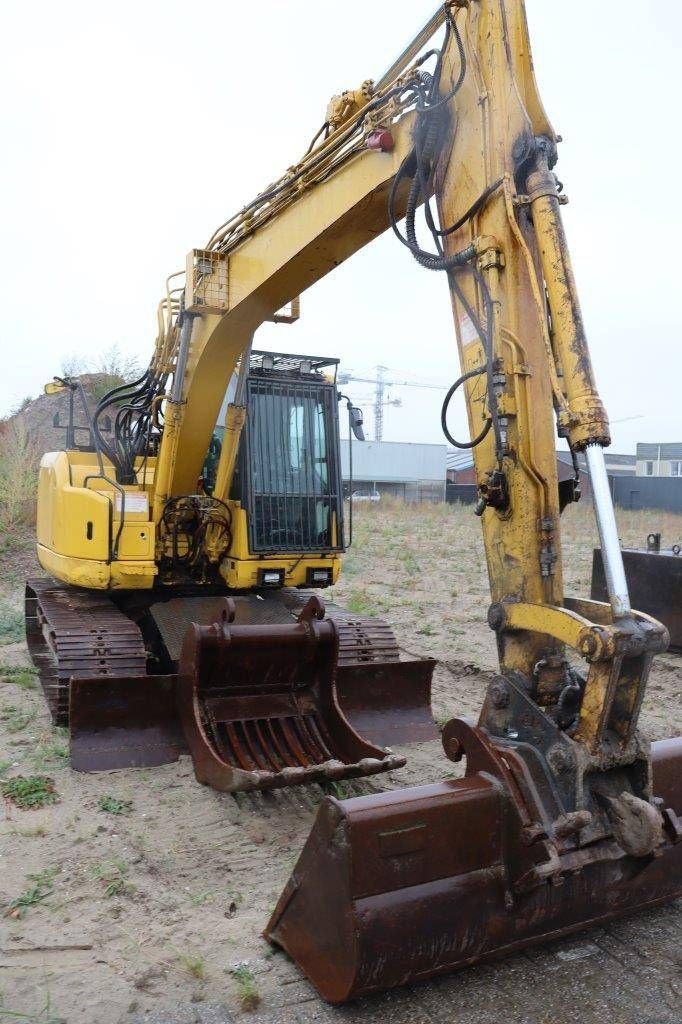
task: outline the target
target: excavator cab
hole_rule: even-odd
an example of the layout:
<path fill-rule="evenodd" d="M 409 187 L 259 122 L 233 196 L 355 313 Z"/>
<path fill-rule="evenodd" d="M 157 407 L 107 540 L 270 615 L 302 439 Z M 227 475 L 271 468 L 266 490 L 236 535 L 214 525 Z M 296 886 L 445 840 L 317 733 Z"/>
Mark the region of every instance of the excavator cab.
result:
<path fill-rule="evenodd" d="M 253 351 L 246 386 L 247 415 L 241 435 L 230 497 L 247 515 L 248 555 L 270 556 L 282 553 L 301 555 L 316 552 L 323 558 L 332 558 L 345 549 L 338 405 L 336 378 L 337 359 Z M 214 432 L 203 472 L 203 486 L 212 494 L 226 429 L 219 424 Z M 308 567 L 304 584 L 320 587 L 330 586 L 335 579 L 334 565 Z M 263 573 L 262 585 L 284 586 L 284 573 L 276 567 Z M 224 409 L 218 423 L 225 420 Z"/>

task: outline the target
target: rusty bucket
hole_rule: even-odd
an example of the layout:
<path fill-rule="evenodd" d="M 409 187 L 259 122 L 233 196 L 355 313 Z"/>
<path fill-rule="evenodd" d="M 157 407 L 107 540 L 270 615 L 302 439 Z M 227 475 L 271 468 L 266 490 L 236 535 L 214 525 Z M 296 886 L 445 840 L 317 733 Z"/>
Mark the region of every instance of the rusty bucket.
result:
<path fill-rule="evenodd" d="M 682 788 L 682 738 L 653 745 L 654 789 L 666 820 L 666 839 L 654 857 L 627 856 L 611 838 L 584 848 L 569 840 L 557 845 L 521 808 L 505 765 L 496 761 L 480 731 L 459 722 L 458 737 L 470 734 L 475 770 L 460 780 L 344 801 L 328 798 L 321 806 L 313 830 L 266 929 L 265 938 L 287 951 L 326 1000 L 338 1003 L 483 961 L 682 896 Z"/>
<path fill-rule="evenodd" d="M 208 626 L 192 625 L 185 636 L 178 672 L 177 694 L 180 717 L 198 781 L 221 791 L 265 789 L 375 774 L 402 766 L 406 759 L 361 738 L 340 710 L 335 685 L 338 636 L 334 621 L 325 617 L 324 603 L 316 596 L 310 598 L 294 622 L 243 626 L 235 623 L 235 603 L 227 598 L 222 621 Z"/>

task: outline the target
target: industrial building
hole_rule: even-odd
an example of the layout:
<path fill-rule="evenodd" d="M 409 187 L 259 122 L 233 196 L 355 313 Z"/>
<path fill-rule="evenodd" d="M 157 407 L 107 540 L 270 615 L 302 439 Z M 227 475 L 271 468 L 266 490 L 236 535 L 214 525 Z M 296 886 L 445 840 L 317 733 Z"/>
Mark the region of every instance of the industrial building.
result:
<path fill-rule="evenodd" d="M 352 492 L 356 497 L 368 499 L 389 495 L 397 497 L 409 502 L 443 502 L 445 498 L 447 445 L 375 441 L 360 442 L 352 440 L 352 485 L 351 480 L 349 441 L 341 442 L 342 470 L 345 493 Z"/>
<path fill-rule="evenodd" d="M 636 449 L 636 476 L 641 477 L 657 477 L 682 478 L 682 443 L 675 443 L 671 442 L 658 444 L 654 443 L 638 443 Z"/>

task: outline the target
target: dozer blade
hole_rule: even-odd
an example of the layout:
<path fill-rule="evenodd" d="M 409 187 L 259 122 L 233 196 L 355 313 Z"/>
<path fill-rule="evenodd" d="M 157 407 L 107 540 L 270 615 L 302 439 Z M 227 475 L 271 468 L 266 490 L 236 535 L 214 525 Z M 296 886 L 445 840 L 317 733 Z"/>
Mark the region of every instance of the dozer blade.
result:
<path fill-rule="evenodd" d="M 629 857 L 613 842 L 586 847 L 543 864 L 538 855 L 538 830 L 517 814 L 517 800 L 500 773 L 477 771 L 460 780 L 344 801 L 326 799 L 298 862 L 265 931 L 266 939 L 286 949 L 325 999 L 337 1003 L 496 957 L 682 896 L 682 738 L 653 745 L 654 792 L 660 794 L 666 822 L 666 841 L 654 857 Z"/>
<path fill-rule="evenodd" d="M 178 704 L 184 732 L 193 760 L 197 780 L 221 791 L 265 789 L 375 774 L 402 766 L 405 759 L 366 741 L 355 731 L 340 710 L 336 688 L 338 632 L 318 596 L 310 598 L 296 621 L 241 625 L 235 622 L 235 602 L 226 599 L 223 621 L 206 626 L 193 624 L 185 635 L 178 673 Z"/>
<path fill-rule="evenodd" d="M 356 732 L 373 744 L 392 747 L 396 745 L 424 742 L 440 737 L 431 712 L 431 682 L 435 663 L 431 658 L 418 661 L 376 663 L 339 666 L 336 686 L 340 710 Z"/>
<path fill-rule="evenodd" d="M 175 695 L 176 677 L 171 675 L 150 675 L 142 677 L 107 677 L 71 678 L 69 718 L 71 767 L 77 771 L 90 772 L 136 767 L 154 767 L 176 761 L 181 754 L 188 752 L 177 713 Z"/>

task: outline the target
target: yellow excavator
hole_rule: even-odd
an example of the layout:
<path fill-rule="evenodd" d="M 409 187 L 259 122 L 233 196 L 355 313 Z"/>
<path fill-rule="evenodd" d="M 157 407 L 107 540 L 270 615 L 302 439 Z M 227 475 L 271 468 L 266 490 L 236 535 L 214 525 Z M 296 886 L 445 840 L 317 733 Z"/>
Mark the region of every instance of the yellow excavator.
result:
<path fill-rule="evenodd" d="M 188 256 L 183 284 L 168 283 L 154 358 L 143 379 L 104 403 L 114 418 L 114 443 L 103 443 L 102 405 L 93 416 L 94 451 L 49 454 L 41 469 L 38 528 L 40 564 L 59 582 L 34 582 L 28 589 L 29 637 L 54 700 L 69 700 L 73 744 L 114 764 L 137 728 L 149 764 L 186 742 L 200 779 L 220 788 L 246 788 L 382 770 L 394 762 L 389 743 L 372 753 L 363 735 L 372 724 L 386 741 L 397 718 L 427 731 L 413 665 L 404 677 L 382 626 L 324 608 L 319 596 L 295 589 L 320 583 L 316 571 L 338 572 L 342 508 L 311 486 L 301 494 L 274 483 L 292 457 L 283 437 L 319 416 L 319 398 L 301 413 L 282 410 L 271 396 L 273 364 L 253 363 L 253 332 L 329 271 L 388 228 L 420 265 L 448 282 L 462 369 L 442 408 L 442 424 L 452 444 L 473 449 L 492 600 L 487 620 L 497 639 L 501 670 L 488 687 L 479 722 L 453 718 L 441 731 L 445 757 L 466 764 L 461 779 L 341 801 L 328 797 L 266 930 L 266 938 L 287 950 L 325 998 L 336 1003 L 496 956 L 682 895 L 682 738 L 650 745 L 637 724 L 652 658 L 669 642 L 662 624 L 631 608 L 604 463 L 610 427 L 595 385 L 560 209 L 565 198 L 555 172 L 558 139 L 544 111 L 535 82 L 523 0 L 448 0 L 381 78 L 335 97 L 306 155 Z M 555 431 L 587 461 L 607 583 L 608 602 L 568 596 L 563 585 L 560 515 L 578 491 L 556 480 Z M 221 402 L 236 371 L 236 392 L 227 409 L 222 449 L 209 495 L 201 473 Z M 472 441 L 451 437 L 447 410 L 458 390 L 465 395 Z M 300 396 L 314 367 L 297 363 L 285 385 Z M 313 552 L 300 523 L 314 524 Z M 320 458 L 314 439 L 303 447 Z"/>

